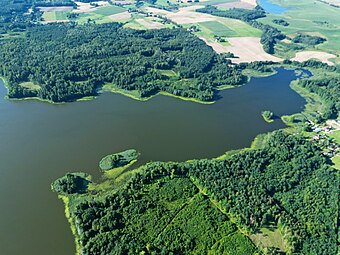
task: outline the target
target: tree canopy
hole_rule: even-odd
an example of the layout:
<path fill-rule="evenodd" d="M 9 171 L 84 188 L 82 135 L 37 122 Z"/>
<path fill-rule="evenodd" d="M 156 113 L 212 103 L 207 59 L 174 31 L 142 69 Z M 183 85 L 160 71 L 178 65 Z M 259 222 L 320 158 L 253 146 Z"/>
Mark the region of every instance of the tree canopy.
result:
<path fill-rule="evenodd" d="M 120 23 L 111 23 L 99 25 L 79 25 L 72 23 L 37 25 L 29 28 L 24 37 L 5 40 L 0 41 L 0 51 L 1 75 L 5 77 L 8 82 L 9 92 L 8 96 L 13 98 L 28 97 L 38 97 L 56 102 L 65 101 L 71 101 L 86 96 L 96 95 L 99 88 L 103 85 L 109 83 L 121 89 L 138 91 L 141 97 L 149 96 L 161 91 L 165 91 L 175 95 L 194 98 L 204 101 L 213 100 L 215 86 L 228 84 L 233 85 L 243 83 L 245 77 L 235 68 L 229 65 L 229 61 L 217 54 L 201 40 L 183 29 L 137 30 L 123 28 Z M 38 85 L 41 89 L 31 90 L 19 85 L 23 82 L 31 82 Z"/>

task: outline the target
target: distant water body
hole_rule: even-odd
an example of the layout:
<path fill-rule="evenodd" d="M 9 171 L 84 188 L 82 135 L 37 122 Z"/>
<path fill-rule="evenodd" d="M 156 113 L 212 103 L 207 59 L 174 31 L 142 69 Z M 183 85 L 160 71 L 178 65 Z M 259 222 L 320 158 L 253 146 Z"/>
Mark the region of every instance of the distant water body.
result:
<path fill-rule="evenodd" d="M 274 14 L 280 14 L 288 10 L 288 8 L 283 7 L 279 5 L 273 3 L 268 0 L 257 0 L 258 3 L 266 12 Z"/>
<path fill-rule="evenodd" d="M 51 104 L 34 100 L 11 101 L 4 99 L 6 90 L 0 79 L 0 203 L 1 207 L 0 228 L 0 255 L 71 255 L 75 253 L 74 241 L 67 221 L 65 217 L 63 204 L 50 189 L 50 183 L 70 171 L 85 171 L 98 178 L 100 173 L 98 163 L 103 156 L 111 153 L 133 148 L 141 152 L 140 164 L 150 161 L 180 161 L 197 158 L 212 158 L 223 154 L 227 150 L 248 147 L 257 134 L 268 132 L 285 127 L 280 118 L 271 123 L 264 122 L 260 111 L 270 110 L 279 116 L 299 112 L 304 108 L 305 100 L 289 87 L 290 82 L 297 78 L 293 70 L 278 69 L 278 73 L 272 76 L 263 78 L 252 78 L 249 83 L 241 87 L 219 92 L 221 99 L 212 105 L 203 105 L 164 96 L 157 96 L 146 102 L 140 102 L 118 94 L 106 93 L 93 100 L 63 104 Z"/>

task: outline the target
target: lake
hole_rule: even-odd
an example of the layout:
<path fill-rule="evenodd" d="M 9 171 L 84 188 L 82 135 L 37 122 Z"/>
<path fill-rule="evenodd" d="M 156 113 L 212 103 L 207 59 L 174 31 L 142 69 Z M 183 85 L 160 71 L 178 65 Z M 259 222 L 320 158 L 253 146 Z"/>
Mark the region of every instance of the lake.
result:
<path fill-rule="evenodd" d="M 289 87 L 289 82 L 296 78 L 294 71 L 290 70 L 278 69 L 278 73 L 272 76 L 263 78 L 252 78 L 248 84 L 239 88 L 225 90 L 220 92 L 221 99 L 212 105 L 203 105 L 164 96 L 158 96 L 146 102 L 137 101 L 121 95 L 108 93 L 101 95 L 96 100 L 61 104 L 51 104 L 34 100 L 10 101 L 4 99 L 6 90 L 0 81 L 0 140 L 0 200 L 1 206 L 0 229 L 0 255 L 7 255 L 67 255 L 74 254 L 75 249 L 72 235 L 65 217 L 63 204 L 50 189 L 50 183 L 70 171 L 85 171 L 99 178 L 98 161 L 105 155 L 134 147 L 141 153 L 140 164 L 150 161 L 163 160 L 181 161 L 197 158 L 210 158 L 219 156 L 228 150 L 247 147 L 257 134 L 272 131 L 285 126 L 280 120 L 270 123 L 265 122 L 261 115 L 261 110 L 272 110 L 277 116 L 299 112 L 304 108 L 305 100 Z"/>
<path fill-rule="evenodd" d="M 283 7 L 279 5 L 273 3 L 269 0 L 257 0 L 258 3 L 266 12 L 274 14 L 280 14 L 288 10 L 288 8 Z"/>

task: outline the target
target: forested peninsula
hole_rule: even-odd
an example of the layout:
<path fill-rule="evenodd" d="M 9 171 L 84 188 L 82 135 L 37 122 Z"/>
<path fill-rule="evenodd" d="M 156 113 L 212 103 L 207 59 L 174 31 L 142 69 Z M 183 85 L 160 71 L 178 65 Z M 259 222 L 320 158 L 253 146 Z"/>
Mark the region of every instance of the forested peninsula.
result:
<path fill-rule="evenodd" d="M 2 67 L 0 74 L 7 80 L 8 98 L 17 98 L 36 97 L 54 102 L 72 101 L 87 96 L 95 96 L 100 88 L 105 85 L 129 91 L 137 91 L 140 97 L 147 97 L 162 91 L 178 96 L 197 99 L 203 101 L 212 101 L 214 97 L 214 88 L 221 85 L 237 85 L 244 82 L 245 78 L 238 69 L 230 65 L 229 61 L 216 53 L 200 39 L 185 30 L 180 28 L 153 30 L 135 30 L 123 27 L 118 23 L 110 23 L 99 25 L 80 25 L 73 23 L 62 23 L 60 24 L 36 25 L 27 29 L 26 33 L 21 37 L 0 41 L 0 62 Z"/>
<path fill-rule="evenodd" d="M 318 147 L 298 135 L 289 135 L 282 131 L 278 131 L 263 138 L 259 148 L 244 150 L 219 160 L 197 160 L 181 163 L 150 163 L 138 169 L 106 180 L 105 189 L 99 184 L 89 183 L 85 192 L 82 187 L 79 192 L 66 187 L 74 187 L 73 182 L 81 178 L 68 178 L 68 182 L 61 183 L 58 179 L 52 186 L 54 190 L 63 190 L 59 194 L 65 201 L 75 236 L 79 254 L 261 254 L 261 252 L 273 252 L 268 254 L 281 254 L 274 251 L 290 254 L 336 254 L 337 250 L 339 179 L 337 171 L 330 166 Z M 251 242 L 261 237 L 260 233 L 262 228 L 278 231 L 280 235 L 272 238 L 281 238 L 282 246 L 260 251 Z"/>

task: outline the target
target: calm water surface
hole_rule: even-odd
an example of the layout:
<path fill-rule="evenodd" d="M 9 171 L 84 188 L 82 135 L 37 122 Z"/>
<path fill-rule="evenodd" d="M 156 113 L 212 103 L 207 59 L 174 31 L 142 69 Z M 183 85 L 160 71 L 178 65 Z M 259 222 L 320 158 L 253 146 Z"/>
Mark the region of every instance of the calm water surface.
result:
<path fill-rule="evenodd" d="M 265 78 L 255 78 L 248 84 L 240 88 L 227 90 L 220 93 L 221 98 L 215 105 L 202 105 L 163 96 L 158 96 L 146 102 L 141 102 L 116 94 L 104 94 L 92 101 L 55 105 L 32 100 L 10 101 L 3 99 L 6 92 L 1 81 L 0 88 L 0 175 L 0 255 L 69 255 L 75 252 L 73 238 L 64 214 L 62 202 L 58 200 L 56 195 L 50 191 L 50 183 L 67 172 L 81 170 L 99 177 L 98 161 L 105 155 L 134 147 L 142 153 L 140 164 L 153 160 L 168 160 L 181 161 L 194 158 L 209 158 L 219 156 L 228 150 L 249 146 L 252 140 L 257 134 L 285 127 L 279 119 L 269 124 L 262 119 L 261 111 L 268 109 L 273 111 L 276 115 L 291 114 L 299 111 L 303 108 L 305 101 L 289 87 L 290 81 L 296 78 L 294 72 L 280 69 L 278 74 Z"/>
<path fill-rule="evenodd" d="M 274 14 L 280 14 L 288 10 L 289 9 L 284 7 L 273 3 L 269 0 L 258 0 L 258 3 L 266 12 Z"/>

